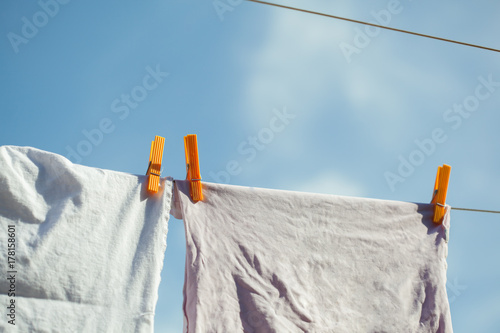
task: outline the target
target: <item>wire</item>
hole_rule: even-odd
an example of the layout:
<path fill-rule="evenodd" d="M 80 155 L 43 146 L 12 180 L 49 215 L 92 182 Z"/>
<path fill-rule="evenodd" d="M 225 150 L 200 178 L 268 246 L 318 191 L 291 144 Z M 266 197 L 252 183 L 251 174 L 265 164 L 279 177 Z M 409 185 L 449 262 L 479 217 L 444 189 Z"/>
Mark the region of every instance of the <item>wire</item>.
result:
<path fill-rule="evenodd" d="M 451 207 L 452 211 L 453 210 L 470 211 L 475 212 L 495 213 L 500 213 L 500 211 L 487 210 L 471 209 L 465 208 Z M 431 201 L 432 204 L 434 202 L 434 198 L 437 193 L 437 189 Z M 445 207 L 445 205 L 438 203 L 435 204 L 442 207 Z"/>
<path fill-rule="evenodd" d="M 385 26 L 362 21 L 331 15 L 323 13 L 306 10 L 267 2 L 258 0 L 245 0 L 248 1 L 287 9 L 308 13 L 318 15 L 341 20 L 357 23 L 389 30 L 400 32 L 433 39 L 462 45 L 466 46 L 473 47 L 496 52 L 500 52 L 500 50 L 498 49 L 491 48 L 462 42 L 423 34 L 400 29 Z"/>
<path fill-rule="evenodd" d="M 475 212 L 479 212 L 492 213 L 496 213 L 500 214 L 500 211 L 484 210 L 475 209 L 459 208 L 455 207 L 451 207 L 452 210 L 470 211 Z"/>

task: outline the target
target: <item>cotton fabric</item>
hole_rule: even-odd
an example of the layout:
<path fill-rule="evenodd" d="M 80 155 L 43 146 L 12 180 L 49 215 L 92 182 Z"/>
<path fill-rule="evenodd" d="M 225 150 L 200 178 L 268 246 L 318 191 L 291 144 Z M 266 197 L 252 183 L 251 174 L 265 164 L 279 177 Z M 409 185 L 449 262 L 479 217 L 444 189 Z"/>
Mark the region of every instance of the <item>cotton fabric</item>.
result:
<path fill-rule="evenodd" d="M 0 268 L 0 303 L 3 309 L 0 324 L 0 332 L 153 332 L 154 316 L 166 243 L 172 181 L 162 179 L 160 192 L 156 195 L 146 195 L 145 186 L 146 177 L 76 165 L 59 155 L 27 147 L 1 146 L 0 151 L 0 245 L 6 257 L 8 225 L 15 225 L 15 297 L 9 297 L 10 282 L 5 278 L 10 270 L 3 259 Z M 7 306 L 12 298 L 16 302 L 15 326 L 8 323 Z"/>
<path fill-rule="evenodd" d="M 190 333 L 221 332 L 287 332 L 333 332 L 337 333 L 370 332 L 453 332 L 446 290 L 446 266 L 447 246 L 444 226 L 432 223 L 433 205 L 244 187 L 209 183 L 203 183 L 204 202 L 193 203 L 189 198 L 189 182 L 176 181 L 174 215 L 184 219 L 187 243 L 184 295 L 185 331 Z"/>

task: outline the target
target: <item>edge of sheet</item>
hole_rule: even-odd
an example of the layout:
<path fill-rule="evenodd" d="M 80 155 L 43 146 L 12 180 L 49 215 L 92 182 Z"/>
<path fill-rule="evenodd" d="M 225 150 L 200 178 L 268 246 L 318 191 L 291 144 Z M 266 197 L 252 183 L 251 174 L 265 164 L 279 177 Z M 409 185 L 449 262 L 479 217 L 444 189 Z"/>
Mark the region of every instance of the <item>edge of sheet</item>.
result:
<path fill-rule="evenodd" d="M 172 190 L 173 192 L 172 197 L 172 201 L 170 213 L 175 219 L 183 220 L 184 223 L 186 247 L 185 265 L 187 265 L 188 250 L 187 243 L 187 225 L 184 216 L 183 212 L 182 201 L 180 198 L 180 191 L 178 187 L 178 182 L 182 180 L 173 180 L 172 185 L 173 183 Z M 183 291 L 182 289 L 183 297 L 182 309 L 183 315 L 183 326 L 182 333 L 189 333 L 189 324 L 187 316 L 186 307 L 186 291 L 187 271 L 185 268 L 184 276 Z"/>

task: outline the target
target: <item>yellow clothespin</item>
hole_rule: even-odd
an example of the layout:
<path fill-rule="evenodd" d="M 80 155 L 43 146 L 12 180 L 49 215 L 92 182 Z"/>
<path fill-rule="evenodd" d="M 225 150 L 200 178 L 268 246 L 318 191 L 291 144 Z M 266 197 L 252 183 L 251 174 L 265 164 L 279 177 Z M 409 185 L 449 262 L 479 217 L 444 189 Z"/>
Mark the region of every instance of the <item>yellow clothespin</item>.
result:
<path fill-rule="evenodd" d="M 436 177 L 433 196 L 431 203 L 435 205 L 434 217 L 433 219 L 434 223 L 438 223 L 441 224 L 444 216 L 445 210 L 445 205 L 448 187 L 451 169 L 449 165 L 444 164 L 443 166 L 439 166 Z"/>
<path fill-rule="evenodd" d="M 155 140 L 151 142 L 151 147 L 149 161 L 148 169 L 146 174 L 148 177 L 148 186 L 147 188 L 148 192 L 154 193 L 158 192 L 159 186 L 161 168 L 162 158 L 164 146 L 164 138 L 159 136 L 155 136 Z"/>
<path fill-rule="evenodd" d="M 190 183 L 190 192 L 192 200 L 195 202 L 203 200 L 202 186 L 201 181 L 201 175 L 200 170 L 198 153 L 197 136 L 193 134 L 191 134 L 184 137 L 185 154 L 186 162 L 187 174 L 186 178 Z"/>

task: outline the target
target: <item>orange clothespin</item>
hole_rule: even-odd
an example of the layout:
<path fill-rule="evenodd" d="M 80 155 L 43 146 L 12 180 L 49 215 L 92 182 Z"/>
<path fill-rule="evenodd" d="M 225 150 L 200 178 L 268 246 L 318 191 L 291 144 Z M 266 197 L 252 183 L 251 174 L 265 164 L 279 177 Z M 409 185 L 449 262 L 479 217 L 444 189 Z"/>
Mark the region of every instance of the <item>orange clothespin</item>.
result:
<path fill-rule="evenodd" d="M 154 193 L 158 192 L 159 186 L 161 168 L 162 158 L 164 146 L 164 138 L 159 136 L 155 136 L 155 140 L 151 142 L 151 147 L 149 161 L 148 169 L 146 174 L 148 177 L 148 185 L 147 189 L 149 193 Z"/>
<path fill-rule="evenodd" d="M 442 223 L 445 211 L 445 205 L 448 187 L 451 169 L 449 165 L 444 164 L 443 166 L 439 166 L 436 177 L 433 196 L 431 203 L 435 205 L 434 217 L 433 219 L 434 223 Z"/>
<path fill-rule="evenodd" d="M 197 139 L 197 135 L 191 134 L 184 137 L 185 154 L 186 162 L 187 174 L 186 178 L 190 183 L 190 192 L 192 200 L 195 202 L 203 200 L 202 186 L 201 181 L 201 176 L 199 162 L 198 150 Z"/>

